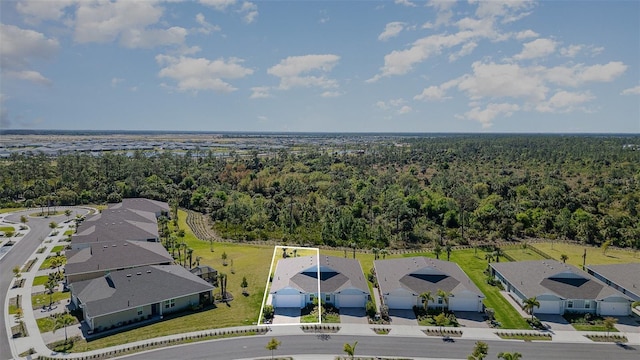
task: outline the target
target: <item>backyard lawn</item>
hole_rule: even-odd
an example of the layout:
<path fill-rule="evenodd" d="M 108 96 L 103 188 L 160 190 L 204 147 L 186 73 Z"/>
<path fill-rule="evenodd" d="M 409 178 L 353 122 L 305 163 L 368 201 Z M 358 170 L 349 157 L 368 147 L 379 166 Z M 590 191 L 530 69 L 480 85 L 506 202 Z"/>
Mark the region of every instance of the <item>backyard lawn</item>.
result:
<path fill-rule="evenodd" d="M 515 259 L 515 261 L 519 261 L 540 260 L 544 260 L 545 258 L 537 253 L 529 249 L 518 249 L 514 248 L 512 249 L 504 249 L 503 252 L 508 255 Z"/>
<path fill-rule="evenodd" d="M 568 255 L 567 263 L 574 265 L 580 268 L 582 267 L 583 259 L 582 257 L 585 249 L 587 250 L 586 264 L 612 264 L 636 262 L 640 262 L 640 253 L 634 251 L 611 248 L 604 254 L 602 248 L 589 246 L 565 243 L 554 243 L 548 242 L 546 243 L 539 243 L 528 245 L 533 246 L 546 254 L 559 261 L 562 254 Z"/>

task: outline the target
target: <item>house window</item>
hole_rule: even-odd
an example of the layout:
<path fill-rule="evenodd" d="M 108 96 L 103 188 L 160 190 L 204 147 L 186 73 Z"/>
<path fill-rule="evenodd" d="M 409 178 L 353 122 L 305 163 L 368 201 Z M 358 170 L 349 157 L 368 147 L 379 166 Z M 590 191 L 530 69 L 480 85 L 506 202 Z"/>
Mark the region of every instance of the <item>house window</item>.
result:
<path fill-rule="evenodd" d="M 139 316 L 143 314 L 143 307 L 137 307 L 137 315 Z"/>
<path fill-rule="evenodd" d="M 573 309 L 573 301 L 569 300 L 567 304 L 567 307 L 571 309 L 572 307 Z"/>
<path fill-rule="evenodd" d="M 325 300 L 326 302 L 330 302 L 330 294 L 326 294 L 325 296 Z"/>
<path fill-rule="evenodd" d="M 590 301 L 586 301 L 584 307 L 585 309 L 589 309 L 591 304 L 591 303 Z"/>
<path fill-rule="evenodd" d="M 171 299 L 164 302 L 164 308 L 167 309 L 175 307 L 175 299 Z"/>
<path fill-rule="evenodd" d="M 440 297 L 439 296 L 437 304 L 438 303 L 440 305 L 444 304 L 443 303 L 443 299 Z"/>
<path fill-rule="evenodd" d="M 310 295 L 309 299 L 310 297 L 310 302 L 313 302 L 315 298 L 315 294 L 310 294 Z"/>

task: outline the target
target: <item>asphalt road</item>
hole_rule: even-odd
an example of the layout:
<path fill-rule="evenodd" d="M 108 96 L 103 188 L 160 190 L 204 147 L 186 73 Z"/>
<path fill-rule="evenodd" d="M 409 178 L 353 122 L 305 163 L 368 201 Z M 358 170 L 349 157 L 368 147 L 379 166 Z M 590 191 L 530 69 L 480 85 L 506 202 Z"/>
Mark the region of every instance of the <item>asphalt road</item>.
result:
<path fill-rule="evenodd" d="M 8 290 L 13 278 L 13 268 L 16 266 L 22 266 L 32 255 L 51 231 L 48 224 L 53 221 L 58 222 L 67 221 L 66 215 L 59 215 L 46 218 L 36 217 L 29 217 L 28 225 L 31 229 L 27 235 L 15 244 L 11 250 L 0 260 L 0 305 L 3 309 L 0 313 L 0 359 L 11 359 L 12 357 L 8 336 L 5 325 L 5 317 L 8 316 L 5 312 L 4 307 Z M 8 220 L 20 224 L 20 216 L 34 213 L 40 211 L 36 209 L 31 209 L 4 216 Z M 83 215 L 88 211 L 77 208 L 71 208 L 74 212 L 70 218 L 74 218 L 76 213 Z M 65 208 L 58 207 L 58 211 Z"/>
<path fill-rule="evenodd" d="M 344 344 L 358 342 L 355 355 L 366 356 L 401 356 L 423 358 L 439 358 L 466 359 L 472 352 L 476 340 L 457 340 L 453 343 L 443 343 L 441 339 L 409 338 L 376 335 L 368 336 L 349 336 L 333 335 L 324 337 L 312 335 L 278 336 L 281 345 L 273 354 L 281 356 L 305 354 L 345 355 L 343 348 Z M 504 341 L 486 341 L 489 346 L 489 353 L 486 359 L 495 359 L 499 352 L 520 352 L 524 359 L 561 359 L 566 360 L 613 359 L 620 360 L 631 359 L 636 360 L 640 358 L 640 351 L 634 347 L 623 348 L 614 344 L 574 344 L 542 342 Z M 271 353 L 264 348 L 271 337 L 267 335 L 235 338 L 190 344 L 136 354 L 125 359 L 151 359 L 155 360 L 170 359 L 201 359 L 214 360 L 270 358 Z"/>

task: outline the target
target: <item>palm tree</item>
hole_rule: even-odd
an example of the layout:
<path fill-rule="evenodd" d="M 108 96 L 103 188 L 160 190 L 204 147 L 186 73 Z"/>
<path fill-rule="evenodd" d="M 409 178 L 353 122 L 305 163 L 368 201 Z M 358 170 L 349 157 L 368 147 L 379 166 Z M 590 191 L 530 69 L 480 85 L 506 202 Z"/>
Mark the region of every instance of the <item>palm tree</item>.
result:
<path fill-rule="evenodd" d="M 372 252 L 374 255 L 374 260 L 378 260 L 379 256 L 380 250 L 379 248 L 374 247 L 372 248 Z"/>
<path fill-rule="evenodd" d="M 267 343 L 266 348 L 266 349 L 271 351 L 271 354 L 273 360 L 273 351 L 278 349 L 278 348 L 280 345 L 282 343 L 275 338 L 273 338 Z"/>
<path fill-rule="evenodd" d="M 58 224 L 55 222 L 53 221 L 49 223 L 49 226 L 53 231 L 56 227 L 57 229 Z"/>
<path fill-rule="evenodd" d="M 68 326 L 74 324 L 75 320 L 75 318 L 68 313 L 65 313 L 61 315 L 56 317 L 55 324 L 53 331 L 55 334 L 55 331 L 59 329 L 64 328 L 65 334 L 65 344 L 68 342 L 67 329 Z"/>
<path fill-rule="evenodd" d="M 428 302 L 431 301 L 433 302 L 435 300 L 431 293 L 432 292 L 423 292 L 419 296 L 422 301 L 425 311 L 428 307 Z"/>
<path fill-rule="evenodd" d="M 445 250 L 447 254 L 447 261 L 450 261 L 450 256 L 452 251 L 452 247 L 450 243 L 447 242 L 446 246 L 445 244 Z"/>
<path fill-rule="evenodd" d="M 387 249 L 381 249 L 380 251 L 380 255 L 382 255 L 383 259 L 386 259 L 386 257 L 389 253 Z"/>
<path fill-rule="evenodd" d="M 64 213 L 67 217 L 67 219 L 71 216 L 72 212 L 70 209 L 66 209 L 64 212 Z"/>
<path fill-rule="evenodd" d="M 49 274 L 49 276 L 46 285 L 45 283 L 45 288 L 48 290 L 50 298 L 49 307 L 51 310 L 52 302 L 52 296 L 58 284 L 55 276 L 51 276 L 55 274 Z"/>
<path fill-rule="evenodd" d="M 355 350 L 358 343 L 356 340 L 353 345 L 346 343 L 344 344 L 343 351 L 352 359 L 354 358 L 355 354 Z"/>
<path fill-rule="evenodd" d="M 442 249 L 440 245 L 438 244 L 437 243 L 433 250 L 434 254 L 435 254 L 437 259 L 439 259 L 440 254 L 442 253 Z"/>
<path fill-rule="evenodd" d="M 27 216 L 23 215 L 21 215 L 20 220 L 20 221 L 23 225 L 27 223 L 28 221 L 28 220 Z"/>
<path fill-rule="evenodd" d="M 498 359 L 509 360 L 519 360 L 522 358 L 522 354 L 517 352 L 512 353 L 506 352 L 499 352 L 497 356 Z"/>
<path fill-rule="evenodd" d="M 443 290 L 439 289 L 437 292 L 437 296 L 443 299 L 445 305 L 448 310 L 450 292 L 449 293 Z"/>
<path fill-rule="evenodd" d="M 186 251 L 187 255 L 189 259 L 189 266 L 190 270 L 192 268 L 193 258 L 193 252 L 194 250 L 190 248 L 187 248 Z"/>
<path fill-rule="evenodd" d="M 525 299 L 523 303 L 523 309 L 530 314 L 531 314 L 531 320 L 533 320 L 534 314 L 534 308 L 538 308 L 540 307 L 540 303 L 537 299 L 536 297 L 530 297 L 532 298 Z"/>
<path fill-rule="evenodd" d="M 468 359 L 478 360 L 482 360 L 487 356 L 488 352 L 488 344 L 484 342 L 480 341 L 476 341 L 474 349 L 472 355 L 469 356 Z"/>
<path fill-rule="evenodd" d="M 566 260 L 568 260 L 568 256 L 566 254 L 562 254 L 560 257 L 560 259 L 564 262 L 562 263 L 566 263 Z"/>
<path fill-rule="evenodd" d="M 504 256 L 504 252 L 499 247 L 495 247 L 494 253 L 493 254 L 496 262 L 499 262 L 500 260 L 500 256 Z"/>
<path fill-rule="evenodd" d="M 485 256 L 485 260 L 489 261 L 487 262 L 489 263 L 493 260 L 494 254 L 492 253 L 486 253 Z"/>
<path fill-rule="evenodd" d="M 354 260 L 356 256 L 356 252 L 357 244 L 355 242 L 351 242 L 349 245 L 352 249 L 353 255 Z"/>

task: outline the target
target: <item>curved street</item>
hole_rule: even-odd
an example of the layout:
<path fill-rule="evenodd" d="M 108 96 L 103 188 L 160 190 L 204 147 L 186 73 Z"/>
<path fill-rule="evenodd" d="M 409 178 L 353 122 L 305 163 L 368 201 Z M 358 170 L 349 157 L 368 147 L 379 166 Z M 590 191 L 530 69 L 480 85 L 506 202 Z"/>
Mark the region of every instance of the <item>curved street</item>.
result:
<path fill-rule="evenodd" d="M 20 224 L 20 217 L 27 214 L 28 218 L 27 226 L 29 227 L 28 232 L 12 246 L 11 250 L 0 260 L 0 302 L 3 306 L 3 311 L 0 312 L 0 359 L 12 359 L 12 354 L 9 339 L 7 324 L 7 318 L 6 309 L 8 291 L 13 279 L 13 268 L 17 266 L 22 267 L 23 265 L 42 244 L 42 242 L 51 231 L 48 224 L 53 221 L 60 222 L 67 220 L 66 215 L 59 215 L 46 217 L 37 217 L 28 215 L 40 211 L 39 209 L 29 209 L 6 214 L 0 215 L 1 218 L 15 224 Z M 82 216 L 88 213 L 87 209 L 76 207 L 58 207 L 58 210 L 70 208 L 73 212 L 70 218 L 74 218 L 77 214 Z"/>
<path fill-rule="evenodd" d="M 400 337 L 371 334 L 371 336 L 317 335 L 275 336 L 282 343 L 273 355 L 318 360 L 332 360 L 339 355 L 344 355 L 343 348 L 344 344 L 358 342 L 355 355 L 364 356 L 381 356 L 408 357 L 420 359 L 466 359 L 473 351 L 475 340 L 457 340 L 453 343 L 445 343 L 439 338 Z M 572 360 L 605 359 L 637 359 L 640 355 L 636 347 L 628 346 L 624 348 L 614 344 L 595 344 L 509 341 L 485 341 L 489 346 L 489 354 L 486 358 L 495 358 L 499 352 L 520 352 L 524 359 L 555 359 Z M 183 358 L 196 359 L 244 359 L 269 358 L 271 353 L 264 348 L 273 335 L 268 335 L 236 338 L 195 343 L 150 351 L 129 356 L 125 358 L 138 360 L 147 359 L 178 359 Z M 307 354 L 299 356 L 295 354 Z"/>

